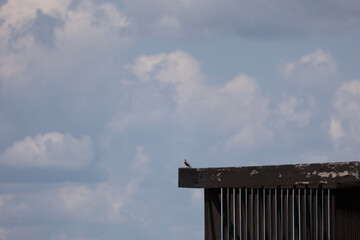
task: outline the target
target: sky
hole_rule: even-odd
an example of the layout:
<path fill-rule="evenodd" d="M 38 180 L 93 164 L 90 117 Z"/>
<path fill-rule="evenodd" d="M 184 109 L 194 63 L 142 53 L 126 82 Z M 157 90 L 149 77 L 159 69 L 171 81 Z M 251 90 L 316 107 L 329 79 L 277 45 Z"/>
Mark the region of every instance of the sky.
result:
<path fill-rule="evenodd" d="M 0 0 L 0 240 L 53 240 L 168 239 L 203 239 L 203 191 L 199 189 L 183 189 L 177 187 L 178 171 L 185 157 L 194 167 L 217 167 L 328 162 L 358 161 L 360 153 L 360 0 L 299 1 L 295 0 L 167 0 Z"/>

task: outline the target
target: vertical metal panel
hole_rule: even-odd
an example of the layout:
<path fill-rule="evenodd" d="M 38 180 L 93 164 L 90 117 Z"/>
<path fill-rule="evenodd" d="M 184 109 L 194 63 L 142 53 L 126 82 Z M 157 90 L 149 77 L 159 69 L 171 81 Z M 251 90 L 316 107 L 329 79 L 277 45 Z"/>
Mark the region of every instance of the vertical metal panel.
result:
<path fill-rule="evenodd" d="M 284 193 L 284 189 L 281 189 L 280 192 L 280 218 L 281 220 L 280 225 L 281 223 L 280 230 L 279 239 L 282 240 L 284 239 L 285 224 L 284 220 L 285 222 L 284 214 L 285 202 L 284 200 L 286 193 Z"/>
<path fill-rule="evenodd" d="M 275 203 L 276 211 L 276 239 L 281 239 L 281 190 L 277 188 L 275 190 L 275 197 L 276 205 Z"/>
<path fill-rule="evenodd" d="M 222 224 L 223 240 L 228 240 L 229 238 L 229 229 L 228 225 L 229 221 L 228 206 L 228 188 L 223 188 L 222 191 Z"/>
<path fill-rule="evenodd" d="M 299 209 L 300 209 L 298 198 L 299 200 L 299 191 L 300 190 L 296 189 L 294 191 L 294 202 L 293 200 L 294 208 L 294 217 L 293 221 L 294 227 L 294 239 L 297 240 L 299 239 L 300 231 L 299 213 Z"/>
<path fill-rule="evenodd" d="M 288 224 L 289 228 L 288 229 L 288 239 L 294 239 L 293 235 L 294 231 L 294 197 L 294 189 L 290 189 L 292 190 L 289 190 L 289 201 L 288 220 Z"/>
<path fill-rule="evenodd" d="M 240 188 L 240 200 L 241 208 L 240 206 L 241 214 L 241 238 L 242 240 L 246 240 L 247 238 L 247 234 L 246 236 L 247 230 L 247 223 L 246 218 L 247 220 L 246 211 L 247 208 L 246 203 L 246 189 L 242 188 L 241 190 Z"/>
<path fill-rule="evenodd" d="M 306 189 L 306 233 L 307 239 L 312 239 L 312 225 L 311 221 L 312 211 L 312 205 L 311 196 L 312 190 L 310 189 Z"/>
<path fill-rule="evenodd" d="M 316 198 L 318 190 L 319 189 L 311 189 L 311 226 L 312 232 L 311 236 L 313 240 L 316 240 L 317 238 L 317 203 Z"/>
<path fill-rule="evenodd" d="M 265 216 L 264 212 L 265 210 L 264 193 L 264 189 L 259 189 L 259 240 L 263 240 L 264 238 L 264 230 L 265 224 L 264 226 L 265 220 Z"/>
<path fill-rule="evenodd" d="M 247 189 L 247 239 L 251 240 L 255 239 L 253 237 L 253 201 L 253 189 Z"/>
<path fill-rule="evenodd" d="M 289 219 L 289 189 L 282 189 L 283 193 L 283 223 L 282 240 L 286 240 L 290 239 L 288 237 Z"/>
<path fill-rule="evenodd" d="M 208 240 L 219 240 L 221 237 L 221 189 L 217 188 L 213 188 L 209 189 L 205 189 L 204 192 L 205 203 L 204 205 L 205 219 L 204 224 L 205 222 L 205 239 Z"/>
<path fill-rule="evenodd" d="M 234 190 L 235 189 L 231 188 L 227 191 L 229 191 L 228 195 L 228 199 L 229 207 L 228 206 L 229 214 L 229 240 L 234 240 Z"/>
<path fill-rule="evenodd" d="M 239 190 L 240 189 L 236 188 L 234 193 L 235 195 L 235 204 L 234 208 L 235 214 L 235 240 L 240 240 L 240 201 L 239 196 L 240 198 Z"/>
<path fill-rule="evenodd" d="M 271 238 L 271 190 L 269 189 L 265 189 L 265 238 L 266 240 L 270 240 Z"/>
<path fill-rule="evenodd" d="M 322 230 L 322 189 L 318 189 L 316 195 L 317 208 L 316 213 L 316 217 L 317 225 L 316 223 L 317 233 L 317 239 L 323 239 Z"/>
<path fill-rule="evenodd" d="M 313 223 L 313 203 L 312 199 L 313 195 L 313 189 L 309 189 L 308 191 L 307 198 L 309 211 L 308 218 L 308 226 L 309 230 L 308 235 L 310 240 L 314 239 L 313 236 L 313 230 L 314 232 Z"/>
<path fill-rule="evenodd" d="M 331 240 L 335 240 L 336 238 L 335 223 L 336 219 L 335 215 L 336 211 L 335 204 L 336 199 L 335 190 L 331 190 L 330 193 L 331 196 L 330 197 L 331 212 L 330 215 L 330 231 L 331 233 L 330 238 Z"/>
<path fill-rule="evenodd" d="M 222 240 L 259 239 L 279 239 L 283 240 L 290 239 L 336 239 L 335 233 L 338 237 L 345 232 L 343 239 L 360 239 L 360 232 L 359 228 L 360 218 L 360 209 L 359 205 L 360 199 L 360 187 L 356 193 L 347 190 L 307 189 L 294 189 L 296 188 L 284 189 L 279 188 L 265 189 L 252 188 L 240 189 L 225 188 L 219 191 L 212 189 L 205 189 L 205 233 L 206 239 L 217 239 L 212 237 L 220 235 Z"/>
<path fill-rule="evenodd" d="M 266 189 L 252 188 L 235 189 L 231 188 L 215 188 L 205 189 L 204 194 L 205 202 L 204 206 L 205 210 L 205 240 L 246 240 L 279 239 L 283 240 L 292 239 L 314 239 L 329 239 L 333 240 L 337 239 L 356 240 L 360 240 L 360 188 L 338 189 L 330 190 L 319 187 L 315 189 L 277 188 Z"/>
<path fill-rule="evenodd" d="M 306 231 L 306 196 L 305 198 L 306 190 L 304 189 L 299 189 L 300 197 L 299 195 L 300 209 L 300 224 L 301 228 L 300 231 L 301 239 L 303 240 L 307 240 Z"/>
<path fill-rule="evenodd" d="M 325 218 L 324 198 L 324 189 L 321 189 L 321 239 L 325 239 L 325 228 L 326 222 L 325 224 L 325 220 L 324 216 Z"/>
<path fill-rule="evenodd" d="M 324 199 L 323 204 L 324 213 L 323 211 L 324 217 L 324 224 L 323 222 L 324 227 L 323 232 L 324 230 L 324 239 L 329 239 L 329 206 L 329 193 L 328 195 L 329 190 L 323 190 L 324 194 L 323 197 Z"/>
<path fill-rule="evenodd" d="M 277 219 L 276 208 L 275 193 L 275 189 L 272 189 L 270 190 L 271 194 L 271 225 L 272 239 L 277 239 L 277 225 L 276 227 Z"/>
<path fill-rule="evenodd" d="M 253 209 L 252 213 L 253 217 L 253 230 L 252 228 L 253 234 L 253 239 L 256 240 L 258 239 L 258 225 L 259 227 L 258 218 L 258 210 L 259 208 L 258 203 L 259 205 L 258 198 L 258 189 L 252 189 L 252 196 L 253 194 L 252 201 Z"/>

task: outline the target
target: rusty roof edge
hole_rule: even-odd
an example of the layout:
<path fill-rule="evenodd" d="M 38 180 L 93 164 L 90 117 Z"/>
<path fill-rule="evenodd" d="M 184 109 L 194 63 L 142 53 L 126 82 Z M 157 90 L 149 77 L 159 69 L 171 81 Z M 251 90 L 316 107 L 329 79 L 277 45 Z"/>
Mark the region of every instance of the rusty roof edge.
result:
<path fill-rule="evenodd" d="M 345 162 L 335 162 L 315 163 L 305 163 L 291 164 L 267 165 L 249 166 L 229 167 L 216 167 L 196 168 L 192 168 L 190 169 L 195 169 L 196 171 L 201 172 L 205 170 L 220 170 L 226 171 L 234 169 L 253 168 L 260 168 L 258 169 L 267 168 L 279 168 L 292 166 L 296 168 L 302 168 L 309 167 L 317 165 L 328 166 L 334 167 L 347 165 L 351 167 L 355 167 L 358 173 L 360 169 L 360 161 L 347 161 Z M 185 168 L 183 169 L 187 169 L 189 168 Z"/>
<path fill-rule="evenodd" d="M 232 167 L 208 168 L 179 168 L 179 173 L 182 172 L 181 176 L 182 180 L 178 187 L 191 187 L 200 188 L 253 186 L 266 187 L 274 184 L 279 186 L 290 185 L 297 187 L 316 185 L 326 187 L 340 186 L 345 186 L 353 184 L 360 185 L 360 162 L 353 161 L 351 162 L 312 163 L 304 164 L 296 164 L 256 166 Z M 241 183 L 235 183 L 241 179 Z"/>

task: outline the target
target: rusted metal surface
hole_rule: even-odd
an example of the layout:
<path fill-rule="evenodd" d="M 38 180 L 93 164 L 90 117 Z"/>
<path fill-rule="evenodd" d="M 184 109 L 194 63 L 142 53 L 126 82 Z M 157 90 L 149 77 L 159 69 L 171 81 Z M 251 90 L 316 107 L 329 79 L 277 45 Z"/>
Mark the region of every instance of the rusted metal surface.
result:
<path fill-rule="evenodd" d="M 284 186 L 282 187 L 290 186 L 316 188 L 320 185 L 330 188 L 348 186 L 353 184 L 360 185 L 360 162 L 343 162 L 341 163 L 311 164 L 279 165 L 269 166 L 241 167 L 215 168 L 179 168 L 179 179 L 178 186 L 189 188 L 210 188 L 219 187 L 240 188 L 244 187 L 253 188 L 269 187 Z"/>

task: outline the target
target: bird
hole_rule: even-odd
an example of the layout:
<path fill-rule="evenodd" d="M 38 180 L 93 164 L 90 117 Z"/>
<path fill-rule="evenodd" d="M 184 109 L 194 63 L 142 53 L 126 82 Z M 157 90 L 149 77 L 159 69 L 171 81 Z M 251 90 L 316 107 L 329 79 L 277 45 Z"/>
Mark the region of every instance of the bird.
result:
<path fill-rule="evenodd" d="M 188 163 L 186 159 L 184 159 L 184 163 L 188 168 L 192 168 L 192 166 Z"/>

